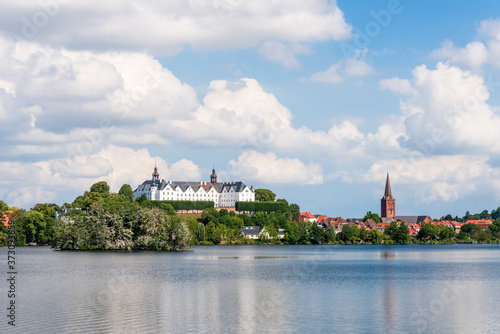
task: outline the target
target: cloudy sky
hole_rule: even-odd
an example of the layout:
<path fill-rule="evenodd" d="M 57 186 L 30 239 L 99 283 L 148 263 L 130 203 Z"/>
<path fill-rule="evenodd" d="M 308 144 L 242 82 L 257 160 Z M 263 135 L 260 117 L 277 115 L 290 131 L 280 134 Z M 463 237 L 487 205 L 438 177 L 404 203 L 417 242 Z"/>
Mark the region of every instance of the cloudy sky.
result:
<path fill-rule="evenodd" d="M 150 176 L 156 163 L 162 179 L 207 181 L 214 165 L 221 181 L 242 180 L 256 188 L 267 188 L 310 212 L 345 217 L 362 217 L 368 210 L 378 212 L 388 169 L 399 215 L 428 214 L 437 218 L 448 213 L 462 215 L 500 207 L 500 19 L 492 15 L 500 12 L 499 1 L 454 1 L 271 0 L 168 0 L 162 1 L 28 0 L 0 3 L 0 198 L 9 204 L 27 208 L 41 202 L 69 203 L 96 181 L 105 180 L 115 192 L 126 182 L 134 188 Z"/>

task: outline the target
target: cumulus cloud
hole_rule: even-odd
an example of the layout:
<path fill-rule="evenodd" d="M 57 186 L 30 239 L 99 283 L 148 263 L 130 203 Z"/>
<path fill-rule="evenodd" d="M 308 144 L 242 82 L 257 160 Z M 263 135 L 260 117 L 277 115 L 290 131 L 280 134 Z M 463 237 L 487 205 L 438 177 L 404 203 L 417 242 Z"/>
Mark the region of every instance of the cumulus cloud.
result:
<path fill-rule="evenodd" d="M 109 145 L 94 154 L 71 156 L 30 163 L 12 162 L 0 162 L 0 172 L 3 176 L 0 182 L 0 197 L 10 204 L 22 207 L 30 206 L 38 202 L 51 202 L 63 192 L 72 192 L 72 197 L 65 199 L 71 202 L 74 198 L 74 193 L 83 193 L 84 189 L 89 189 L 92 184 L 99 181 L 105 181 L 110 185 L 111 191 L 117 192 L 123 184 L 128 183 L 134 188 L 145 180 L 151 178 L 153 167 L 157 166 L 161 178 L 186 180 L 199 179 L 201 174 L 197 165 L 190 161 L 183 159 L 169 165 L 163 158 L 156 156 L 152 157 L 147 149 L 132 150 L 131 148 Z"/>
<path fill-rule="evenodd" d="M 312 82 L 313 81 L 334 83 L 338 83 L 350 78 L 362 77 L 370 75 L 374 73 L 373 68 L 365 61 L 365 57 L 367 50 L 364 50 L 357 50 L 355 54 L 352 57 L 333 64 L 327 70 L 314 73 L 311 77 Z"/>
<path fill-rule="evenodd" d="M 386 170 L 390 170 L 391 182 L 396 184 L 414 186 L 417 200 L 421 203 L 428 203 L 435 200 L 450 202 L 468 195 L 475 190 L 478 183 L 483 183 L 485 179 L 490 178 L 494 173 L 498 173 L 498 168 L 494 168 L 489 164 L 487 156 L 477 155 L 458 155 L 452 156 L 438 155 L 431 157 L 427 157 L 416 155 L 412 155 L 404 158 L 379 161 L 373 164 L 367 173 L 361 179 L 366 182 L 375 182 L 383 184 Z"/>
<path fill-rule="evenodd" d="M 259 48 L 259 54 L 260 54 L 267 59 L 280 63 L 285 67 L 290 68 L 299 68 L 300 64 L 296 56 L 302 54 L 310 54 L 312 51 L 310 46 L 303 44 L 296 43 L 290 44 L 286 44 L 282 42 L 278 41 L 265 41 Z"/>
<path fill-rule="evenodd" d="M 477 39 L 467 44 L 463 47 L 457 47 L 452 41 L 448 40 L 444 41 L 439 49 L 435 50 L 431 53 L 431 57 L 446 61 L 455 66 L 475 71 L 481 71 L 485 65 L 491 64 L 496 67 L 500 67 L 500 20 L 496 19 L 482 20 L 478 29 Z"/>
<path fill-rule="evenodd" d="M 195 49 L 222 49 L 248 47 L 253 47 L 266 40 L 279 40 L 289 42 L 310 42 L 345 39 L 351 35 L 351 26 L 346 23 L 342 12 L 335 3 L 321 0 L 277 1 L 235 1 L 231 0 L 209 1 L 200 0 L 178 1 L 146 2 L 137 0 L 124 3 L 119 0 L 103 2 L 94 0 L 54 1 L 44 3 L 34 0 L 29 0 L 0 6 L 0 19 L 3 23 L 1 30 L 24 39 L 34 39 L 54 45 L 63 45 L 73 49 L 130 50 L 145 50 L 158 54 L 170 54 L 179 52 L 186 44 Z"/>
<path fill-rule="evenodd" d="M 297 158 L 278 158 L 273 152 L 263 153 L 252 151 L 242 153 L 239 157 L 237 161 L 233 160 L 229 161 L 229 165 L 232 167 L 234 176 L 244 176 L 253 181 L 261 182 L 267 184 L 279 184 L 288 183 L 300 185 L 309 184 L 323 184 L 323 171 L 321 166 L 316 163 L 305 164 Z"/>
<path fill-rule="evenodd" d="M 379 88 L 382 90 L 389 90 L 398 93 L 398 94 L 407 95 L 411 94 L 413 90 L 410 81 L 406 79 L 402 79 L 395 77 L 393 78 L 387 79 L 383 79 L 379 81 Z"/>

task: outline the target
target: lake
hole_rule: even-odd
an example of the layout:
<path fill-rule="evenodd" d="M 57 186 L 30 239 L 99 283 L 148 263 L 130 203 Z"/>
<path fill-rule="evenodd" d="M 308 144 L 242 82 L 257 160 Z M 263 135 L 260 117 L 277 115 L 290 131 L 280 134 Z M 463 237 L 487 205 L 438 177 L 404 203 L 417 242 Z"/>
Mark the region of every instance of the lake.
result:
<path fill-rule="evenodd" d="M 197 246 L 192 250 L 172 253 L 150 252 L 94 252 L 56 251 L 46 247 L 21 247 L 16 249 L 17 278 L 16 285 L 16 328 L 7 325 L 7 247 L 0 248 L 4 261 L 0 291 L 3 312 L 0 332 L 29 333 L 331 333 L 500 333 L 500 245 L 408 245 L 398 246 L 366 245 L 352 246 L 334 245 L 312 246 Z"/>

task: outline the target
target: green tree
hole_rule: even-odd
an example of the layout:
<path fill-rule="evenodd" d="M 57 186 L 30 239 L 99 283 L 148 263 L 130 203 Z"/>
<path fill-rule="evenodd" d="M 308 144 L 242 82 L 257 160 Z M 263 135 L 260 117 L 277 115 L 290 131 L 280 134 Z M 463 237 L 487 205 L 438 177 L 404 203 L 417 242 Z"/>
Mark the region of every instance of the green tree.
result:
<path fill-rule="evenodd" d="M 265 212 L 259 211 L 253 217 L 254 224 L 258 226 L 265 226 L 269 224 L 269 218 L 267 214 Z"/>
<path fill-rule="evenodd" d="M 9 207 L 4 201 L 0 200 L 0 211 L 8 211 L 9 209 Z"/>
<path fill-rule="evenodd" d="M 385 228 L 385 234 L 388 235 L 393 242 L 399 244 L 405 244 L 410 242 L 409 231 L 409 229 L 404 222 L 397 223 L 399 222 L 395 221 Z"/>
<path fill-rule="evenodd" d="M 479 214 L 479 218 L 483 220 L 486 219 L 488 219 L 490 216 L 488 210 L 484 210 Z"/>
<path fill-rule="evenodd" d="M 448 240 L 453 238 L 456 237 L 457 234 L 456 233 L 452 227 L 440 225 L 441 226 L 438 226 L 440 240 Z"/>
<path fill-rule="evenodd" d="M 199 223 L 196 230 L 196 235 L 198 240 L 200 241 L 204 241 L 205 239 L 205 225 L 203 223 Z"/>
<path fill-rule="evenodd" d="M 255 192 L 255 200 L 261 202 L 271 201 L 275 201 L 276 196 L 271 190 L 267 189 L 256 189 Z"/>
<path fill-rule="evenodd" d="M 470 238 L 476 233 L 480 231 L 481 231 L 481 227 L 472 223 L 467 223 L 463 225 L 462 226 L 459 233 L 457 237 L 462 240 L 464 240 Z"/>
<path fill-rule="evenodd" d="M 383 240 L 383 233 L 380 231 L 376 229 L 372 229 L 368 231 L 367 235 L 367 239 L 366 241 L 371 243 L 374 244 L 381 244 Z"/>
<path fill-rule="evenodd" d="M 101 181 L 92 185 L 90 189 L 90 192 L 94 192 L 96 193 L 108 195 L 110 190 L 110 188 L 106 182 L 105 181 Z"/>
<path fill-rule="evenodd" d="M 310 240 L 312 244 L 322 244 L 325 242 L 326 238 L 325 232 L 324 232 L 323 228 L 319 226 L 316 224 L 312 224 L 310 230 Z"/>
<path fill-rule="evenodd" d="M 131 202 L 133 199 L 133 192 L 132 187 L 128 184 L 123 184 L 118 193 L 124 196 L 130 200 Z"/>
<path fill-rule="evenodd" d="M 358 243 L 360 232 L 359 228 L 355 225 L 349 225 L 347 224 L 343 225 L 342 230 L 339 234 L 339 239 L 346 243 L 350 243 L 354 244 Z"/>
<path fill-rule="evenodd" d="M 291 220 L 296 221 L 298 221 L 300 216 L 300 208 L 298 204 L 293 203 L 291 204 L 290 205 L 290 210 Z"/>
<path fill-rule="evenodd" d="M 142 194 L 142 195 L 136 198 L 135 201 L 139 203 L 141 205 L 147 202 L 148 201 L 147 196 L 146 194 Z"/>
<path fill-rule="evenodd" d="M 421 240 L 427 239 L 430 240 L 435 240 L 437 237 L 439 233 L 437 226 L 431 223 L 423 223 L 418 233 L 417 238 Z"/>
<path fill-rule="evenodd" d="M 363 219 L 363 223 L 364 222 L 369 219 L 373 220 L 374 222 L 378 224 L 381 220 L 380 216 L 376 213 L 373 213 L 370 211 L 369 210 Z"/>

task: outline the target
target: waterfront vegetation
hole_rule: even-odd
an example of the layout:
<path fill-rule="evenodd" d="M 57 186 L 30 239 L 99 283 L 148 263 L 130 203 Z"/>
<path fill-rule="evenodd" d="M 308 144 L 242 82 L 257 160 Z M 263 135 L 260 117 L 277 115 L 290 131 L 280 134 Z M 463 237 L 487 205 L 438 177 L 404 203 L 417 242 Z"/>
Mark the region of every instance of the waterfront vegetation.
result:
<path fill-rule="evenodd" d="M 315 223 L 299 222 L 300 207 L 296 204 L 290 204 L 284 199 L 275 199 L 274 193 L 266 189 L 258 189 L 256 199 L 262 200 L 261 204 L 241 207 L 250 210 L 259 208 L 263 210 L 241 215 L 224 209 L 217 210 L 203 202 L 192 207 L 190 212 L 176 213 L 172 204 L 164 201 L 150 201 L 142 197 L 133 200 L 132 188 L 128 185 L 123 185 L 118 193 L 111 193 L 107 182 L 98 182 L 71 203 L 65 203 L 66 213 L 56 220 L 56 212 L 63 209 L 55 204 L 39 204 L 28 211 L 10 206 L 0 200 L 0 215 L 8 214 L 10 219 L 9 224 L 15 228 L 17 245 L 35 244 L 40 245 L 51 245 L 56 248 L 63 249 L 98 250 L 161 250 L 166 251 L 189 248 L 196 244 L 203 245 L 228 244 L 234 245 L 245 244 L 374 244 L 447 243 L 498 243 L 500 238 L 500 207 L 490 213 L 486 210 L 479 214 L 471 215 L 467 212 L 461 220 L 476 218 L 495 220 L 486 230 L 475 224 L 464 224 L 458 234 L 451 227 L 429 223 L 422 224 L 418 234 L 411 236 L 408 226 L 398 221 L 390 223 L 384 230 L 360 228 L 353 224 L 344 224 L 339 232 L 333 225 L 325 229 Z M 259 239 L 244 238 L 241 231 L 242 226 L 261 226 L 263 230 Z M 4 224 L 0 224 L 0 245 L 6 245 L 8 232 Z M 371 219 L 376 222 L 380 221 L 379 214 L 368 212 L 363 220 Z M 284 231 L 284 237 L 279 238 L 278 230 Z M 176 203 L 176 208 L 188 208 Z"/>

